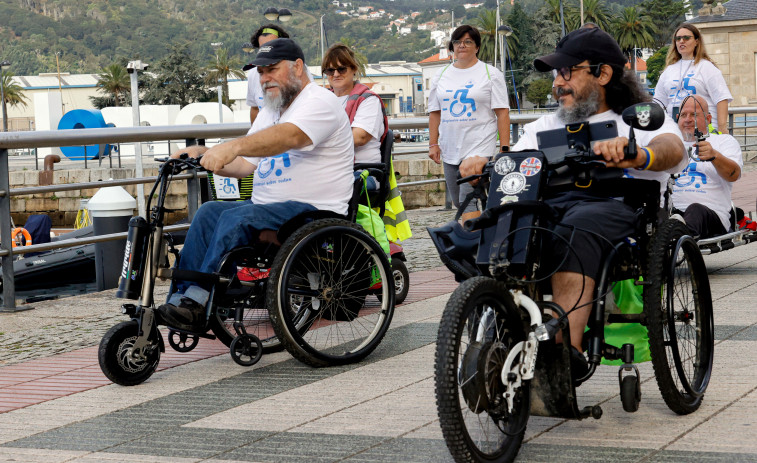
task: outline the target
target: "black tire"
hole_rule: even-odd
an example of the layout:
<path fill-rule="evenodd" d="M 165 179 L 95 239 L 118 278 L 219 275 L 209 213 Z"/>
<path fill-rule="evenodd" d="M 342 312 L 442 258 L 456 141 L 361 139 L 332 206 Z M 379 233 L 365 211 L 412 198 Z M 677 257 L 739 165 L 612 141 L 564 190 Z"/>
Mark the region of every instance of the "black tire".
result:
<path fill-rule="evenodd" d="M 232 342 L 230 348 L 230 355 L 235 362 L 242 366 L 251 366 L 257 363 L 263 355 L 261 341 L 253 335 L 247 334 L 248 335 L 237 336 Z"/>
<path fill-rule="evenodd" d="M 620 383 L 621 391 L 620 395 L 623 408 L 625 412 L 636 412 L 639 407 L 640 399 L 638 391 L 639 385 L 638 377 L 634 375 L 624 376 Z"/>
<path fill-rule="evenodd" d="M 379 244 L 358 225 L 341 219 L 325 219 L 312 222 L 300 228 L 285 241 L 275 259 L 269 277 L 266 300 L 275 332 L 286 348 L 296 359 L 315 367 L 349 364 L 362 360 L 378 346 L 390 325 L 394 309 L 394 291 L 390 264 Z M 381 282 L 381 302 L 365 298 L 377 281 Z"/>
<path fill-rule="evenodd" d="M 409 289 L 409 285 L 410 281 L 408 269 L 403 261 L 397 257 L 393 257 L 391 260 L 392 271 L 394 280 L 395 294 L 395 304 L 399 304 L 403 303 L 407 296 Z"/>
<path fill-rule="evenodd" d="M 505 359 L 513 346 L 527 337 L 520 313 L 504 283 L 485 277 L 474 277 L 463 282 L 452 294 L 445 308 L 439 328 L 435 360 L 435 389 L 438 412 L 443 435 L 449 450 L 456 462 L 510 462 L 514 460 L 522 443 L 530 412 L 530 381 L 524 382 L 515 392 L 513 413 L 508 412 L 507 402 L 503 398 L 504 387 L 499 376 Z M 480 326 L 487 326 L 480 341 Z"/>
<path fill-rule="evenodd" d="M 131 386 L 140 384 L 149 378 L 154 372 L 160 360 L 160 347 L 157 341 L 152 344 L 146 359 L 140 360 L 130 359 L 127 354 L 128 350 L 134 343 L 138 336 L 138 324 L 136 320 L 131 320 L 114 325 L 103 337 L 100 344 L 98 354 L 99 363 L 102 371 L 106 377 L 115 383 L 125 386 Z"/>
<path fill-rule="evenodd" d="M 649 285 L 644 288 L 644 311 L 647 316 L 650 352 L 659 389 L 664 400 L 671 410 L 680 415 L 690 414 L 699 408 L 711 376 L 714 351 L 714 327 L 712 301 L 706 267 L 696 242 L 690 237 L 687 227 L 679 221 L 669 219 L 663 223 L 651 241 L 645 278 Z"/>

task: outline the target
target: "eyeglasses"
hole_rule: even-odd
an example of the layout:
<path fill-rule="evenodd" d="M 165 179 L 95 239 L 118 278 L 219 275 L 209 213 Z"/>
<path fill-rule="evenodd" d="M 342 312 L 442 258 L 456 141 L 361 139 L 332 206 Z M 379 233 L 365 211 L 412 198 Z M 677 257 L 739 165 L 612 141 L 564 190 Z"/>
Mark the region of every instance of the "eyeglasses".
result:
<path fill-rule="evenodd" d="M 340 67 L 333 68 L 329 68 L 323 69 L 323 73 L 327 75 L 328 76 L 332 76 L 338 71 L 340 75 L 343 75 L 348 69 L 348 67 L 342 66 L 338 66 Z"/>
<path fill-rule="evenodd" d="M 684 35 L 682 36 L 676 36 L 675 39 L 676 42 L 684 41 L 688 41 L 692 39 L 694 37 L 691 35 Z"/>
<path fill-rule="evenodd" d="M 464 40 L 454 40 L 450 43 L 452 43 L 453 47 L 458 47 L 461 45 L 465 45 L 465 47 L 471 47 L 475 45 L 475 41 L 468 39 Z"/>
<path fill-rule="evenodd" d="M 564 67 L 557 69 L 553 69 L 552 72 L 553 78 L 557 78 L 559 72 L 559 74 L 565 81 L 569 81 L 572 76 L 572 71 L 580 69 L 588 69 L 600 66 L 599 64 L 595 65 L 584 65 L 580 66 Z"/>

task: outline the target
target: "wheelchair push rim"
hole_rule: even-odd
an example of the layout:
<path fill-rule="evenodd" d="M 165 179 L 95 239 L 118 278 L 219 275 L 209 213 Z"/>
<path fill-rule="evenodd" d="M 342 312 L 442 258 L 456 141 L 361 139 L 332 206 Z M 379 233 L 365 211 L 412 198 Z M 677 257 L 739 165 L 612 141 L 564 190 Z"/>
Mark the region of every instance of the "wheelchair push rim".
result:
<path fill-rule="evenodd" d="M 275 331 L 288 351 L 302 362 L 316 367 L 352 363 L 363 359 L 376 348 L 385 334 L 391 321 L 394 309 L 394 291 L 391 267 L 380 245 L 357 225 L 341 219 L 327 219 L 312 222 L 295 232 L 282 246 L 272 266 L 266 298 Z M 381 298 L 375 298 L 370 296 L 377 281 L 381 281 Z"/>

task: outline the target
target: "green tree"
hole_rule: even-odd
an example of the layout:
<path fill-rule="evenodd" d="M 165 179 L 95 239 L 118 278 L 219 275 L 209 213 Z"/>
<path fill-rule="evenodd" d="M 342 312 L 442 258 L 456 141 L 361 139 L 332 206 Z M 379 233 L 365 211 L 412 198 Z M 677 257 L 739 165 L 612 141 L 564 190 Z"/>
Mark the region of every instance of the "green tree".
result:
<path fill-rule="evenodd" d="M 3 115 L 6 115 L 3 119 L 3 131 L 7 131 L 7 106 L 8 104 L 13 107 L 18 106 L 26 106 L 28 101 L 27 97 L 23 93 L 23 88 L 12 81 L 13 74 L 4 70 L 2 79 L 0 82 L 4 97 L 2 103 L 2 109 Z"/>
<path fill-rule="evenodd" d="M 118 64 L 112 64 L 100 70 L 97 76 L 98 79 L 96 85 L 98 92 L 105 93 L 107 100 L 117 107 L 122 105 L 125 101 L 125 97 L 130 91 L 130 79 L 127 70 L 122 66 Z M 91 100 L 98 97 L 90 97 Z"/>
<path fill-rule="evenodd" d="M 668 50 L 667 45 L 657 50 L 647 61 L 647 80 L 650 88 L 655 88 L 661 74 L 665 67 L 665 61 Z"/>
<path fill-rule="evenodd" d="M 549 96 L 552 91 L 552 80 L 550 79 L 541 78 L 536 80 L 535 80 L 530 83 L 526 92 L 526 98 L 533 103 L 542 106 L 546 103 L 548 94 Z"/>
<path fill-rule="evenodd" d="M 452 10 L 454 14 L 455 22 L 455 23 L 459 25 L 464 18 L 466 14 L 466 9 L 461 5 L 456 5 Z"/>
<path fill-rule="evenodd" d="M 478 28 L 481 35 L 481 45 L 478 54 L 478 59 L 485 62 L 493 63 L 495 55 L 498 53 L 497 46 L 497 35 L 496 10 L 485 10 L 480 12 L 478 17 L 473 21 L 473 25 Z"/>
<path fill-rule="evenodd" d="M 623 10 L 622 14 L 614 19 L 612 25 L 612 32 L 616 39 L 620 47 L 627 56 L 631 57 L 634 48 L 651 48 L 654 44 L 654 25 L 649 18 L 643 15 L 634 7 L 628 7 Z"/>
<path fill-rule="evenodd" d="M 230 74 L 233 78 L 242 79 L 246 79 L 246 73 L 241 70 L 242 64 L 241 60 L 236 57 L 229 57 L 227 49 L 222 48 L 217 50 L 215 60 L 210 63 L 205 69 L 205 83 L 214 86 L 221 80 L 222 94 L 222 100 L 225 105 L 230 107 L 228 79 Z"/>
<path fill-rule="evenodd" d="M 155 74 L 147 79 L 143 99 L 146 104 L 176 104 L 183 106 L 194 102 L 211 100 L 213 93 L 206 86 L 202 70 L 188 50 L 188 44 L 180 44 L 171 46 L 169 53 L 155 65 Z"/>
<path fill-rule="evenodd" d="M 510 62 L 507 63 L 514 75 L 514 79 L 516 87 L 522 96 L 523 86 L 535 78 L 532 74 L 533 68 L 532 64 L 533 60 L 536 56 L 536 50 L 535 45 L 537 34 L 534 28 L 532 19 L 528 13 L 520 6 L 520 3 L 515 3 L 506 18 L 505 23 L 509 25 L 513 30 L 513 34 L 507 38 Z M 514 46 L 509 46 L 512 41 Z"/>
<path fill-rule="evenodd" d="M 602 29 L 606 31 L 609 30 L 610 22 L 610 13 L 606 6 L 602 0 L 583 0 L 584 14 L 584 22 L 593 22 Z M 578 24 L 580 27 L 580 9 L 576 10 L 578 14 Z"/>
<path fill-rule="evenodd" d="M 563 2 L 563 17 L 565 21 L 565 27 L 566 33 L 575 29 L 580 25 L 577 21 L 580 12 L 565 0 Z M 561 22 L 560 9 L 560 0 L 546 0 L 546 7 L 548 14 L 548 18 L 552 20 L 556 24 L 560 26 Z"/>
<path fill-rule="evenodd" d="M 682 0 L 646 0 L 639 5 L 641 12 L 649 18 L 654 26 L 654 48 L 658 48 L 670 44 L 673 33 L 678 25 L 683 21 L 686 8 Z"/>

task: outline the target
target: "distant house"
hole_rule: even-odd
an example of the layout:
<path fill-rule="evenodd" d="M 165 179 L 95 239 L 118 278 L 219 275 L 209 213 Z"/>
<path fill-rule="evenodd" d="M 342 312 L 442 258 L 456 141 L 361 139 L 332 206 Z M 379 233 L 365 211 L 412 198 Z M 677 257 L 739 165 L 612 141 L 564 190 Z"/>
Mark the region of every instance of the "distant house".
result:
<path fill-rule="evenodd" d="M 471 4 L 473 3 L 468 3 L 463 5 L 465 9 L 475 8 L 480 7 L 484 5 L 484 3 L 479 3 Z"/>
<path fill-rule="evenodd" d="M 437 25 L 435 22 L 432 21 L 417 25 L 418 30 L 433 30 L 435 29 Z"/>
<path fill-rule="evenodd" d="M 644 88 L 648 88 L 647 73 L 647 66 L 646 61 L 637 56 L 635 66 L 635 72 L 637 77 Z M 629 63 L 626 63 L 626 69 L 632 69 L 630 61 Z"/>

